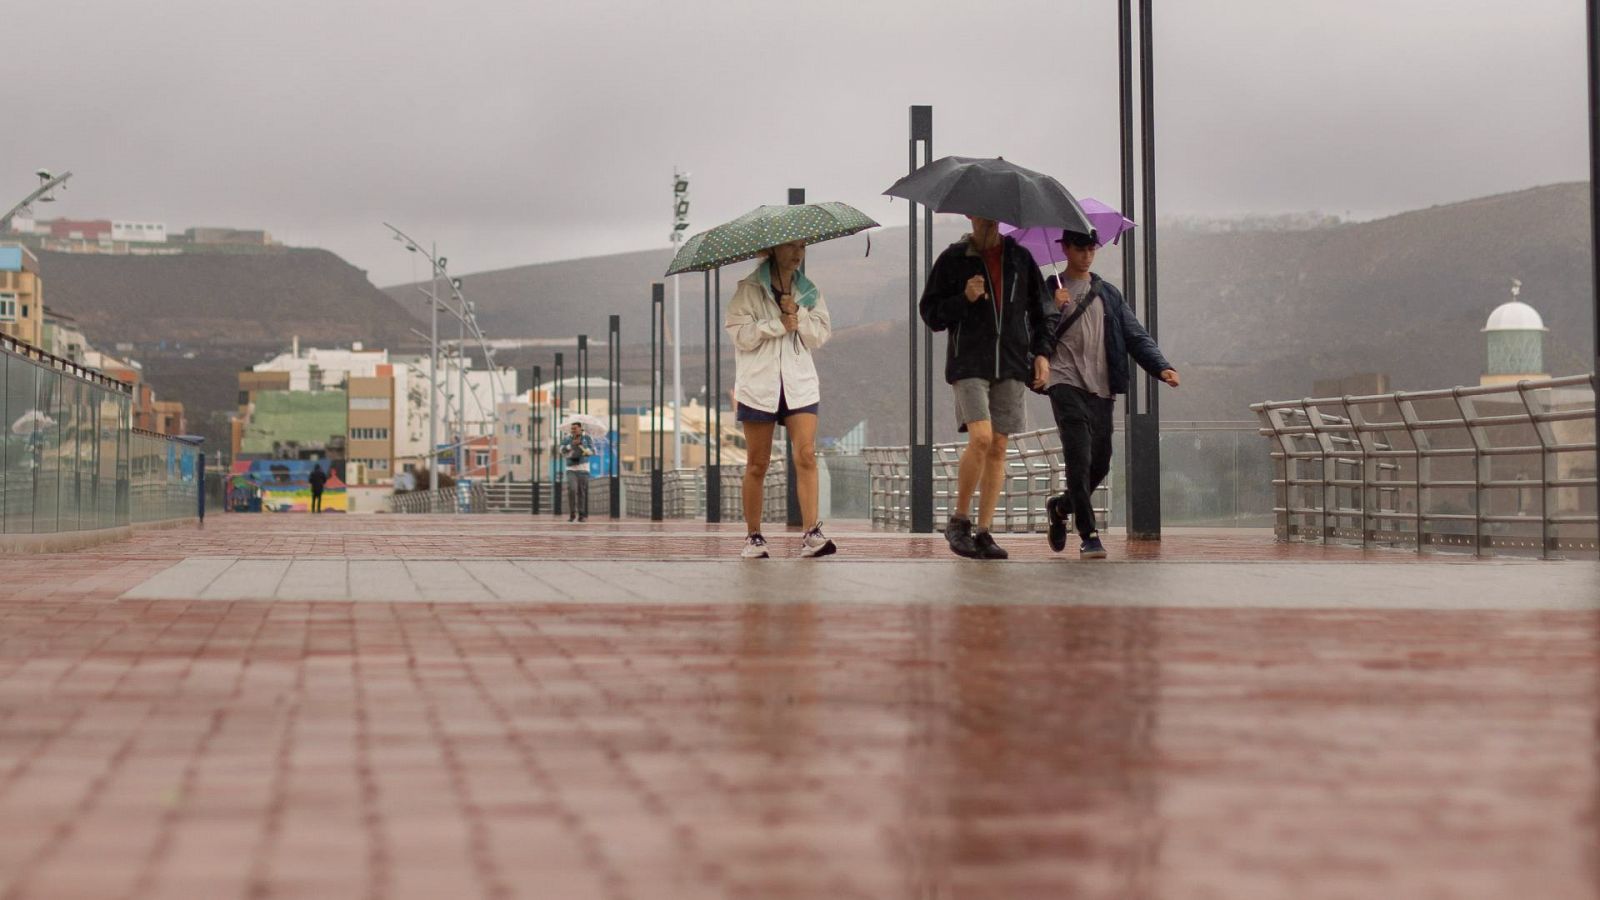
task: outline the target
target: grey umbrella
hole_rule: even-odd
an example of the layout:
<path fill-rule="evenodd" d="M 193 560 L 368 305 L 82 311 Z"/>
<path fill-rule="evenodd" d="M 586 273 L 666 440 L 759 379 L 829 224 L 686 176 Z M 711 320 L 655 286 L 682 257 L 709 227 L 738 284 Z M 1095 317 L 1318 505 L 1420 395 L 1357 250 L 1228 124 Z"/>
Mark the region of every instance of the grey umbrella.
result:
<path fill-rule="evenodd" d="M 956 213 L 987 218 L 1022 228 L 1046 227 L 1093 235 L 1092 225 L 1077 199 L 1053 177 L 1018 166 L 1001 158 L 972 158 L 951 156 L 935 160 L 896 182 L 884 194 L 914 201 L 939 212 Z"/>

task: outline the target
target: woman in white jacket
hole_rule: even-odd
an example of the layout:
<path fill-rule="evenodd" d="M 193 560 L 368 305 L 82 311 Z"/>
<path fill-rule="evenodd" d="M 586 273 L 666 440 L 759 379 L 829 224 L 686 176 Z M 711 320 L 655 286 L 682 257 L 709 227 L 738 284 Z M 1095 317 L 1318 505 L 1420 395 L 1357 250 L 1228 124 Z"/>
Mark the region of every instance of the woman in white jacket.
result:
<path fill-rule="evenodd" d="M 783 423 L 791 442 L 797 481 L 796 490 L 806 528 L 800 551 L 801 558 L 825 556 L 836 552 L 835 544 L 824 536 L 818 516 L 818 477 L 814 451 L 820 393 L 812 356 L 831 336 L 831 322 L 821 293 L 800 269 L 805 255 L 805 242 L 795 241 L 765 250 L 762 265 L 740 282 L 729 305 L 725 326 L 735 347 L 735 382 L 736 419 L 741 423 L 746 440 L 747 464 L 743 482 L 743 504 L 748 534 L 741 556 L 750 560 L 770 556 L 761 529 L 764 479 L 769 465 L 775 426 Z"/>

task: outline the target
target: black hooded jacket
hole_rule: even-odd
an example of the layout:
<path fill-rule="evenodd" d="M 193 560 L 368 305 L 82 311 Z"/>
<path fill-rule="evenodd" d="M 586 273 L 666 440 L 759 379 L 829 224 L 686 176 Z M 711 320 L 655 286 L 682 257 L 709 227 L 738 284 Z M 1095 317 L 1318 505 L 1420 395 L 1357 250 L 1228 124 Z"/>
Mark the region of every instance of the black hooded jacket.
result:
<path fill-rule="evenodd" d="M 981 254 L 970 246 L 970 236 L 950 245 L 935 261 L 919 305 L 920 316 L 932 331 L 949 331 L 944 379 L 949 383 L 968 378 L 1032 380 L 1034 357 L 1049 356 L 1050 319 L 1055 313 L 1032 255 L 1009 236 L 1002 238 L 1002 309 L 996 309 L 992 284 L 988 298 L 969 303 L 965 296 L 965 284 L 974 275 L 983 275 L 987 286 L 990 280 Z"/>

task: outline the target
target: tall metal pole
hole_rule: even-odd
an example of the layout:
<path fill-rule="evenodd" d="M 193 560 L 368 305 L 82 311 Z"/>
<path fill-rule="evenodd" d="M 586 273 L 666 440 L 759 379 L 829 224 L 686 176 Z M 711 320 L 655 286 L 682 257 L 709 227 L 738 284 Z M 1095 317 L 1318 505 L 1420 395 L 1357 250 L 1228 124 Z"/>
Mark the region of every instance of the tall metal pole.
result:
<path fill-rule="evenodd" d="M 705 494 L 705 514 L 707 523 L 719 523 L 721 519 L 720 469 L 714 461 L 713 448 L 720 439 L 720 433 L 714 432 L 712 425 L 712 407 L 719 404 L 719 399 L 713 386 L 712 373 L 713 344 L 712 339 L 713 320 L 712 307 L 712 275 L 709 270 L 704 273 L 704 307 L 705 329 L 704 333 L 706 406 L 704 410 Z"/>
<path fill-rule="evenodd" d="M 928 534 L 934 530 L 933 509 L 931 375 L 932 369 L 931 358 L 926 363 L 927 385 L 922 393 L 927 402 L 921 435 L 918 428 L 918 334 L 921 321 L 918 312 L 919 284 L 917 204 L 911 202 L 909 215 L 908 312 L 909 360 L 909 426 L 908 433 L 910 476 L 911 532 Z M 932 124 L 932 106 L 914 104 L 910 109 L 909 172 L 918 169 L 917 142 L 924 141 L 930 147 L 924 158 L 931 154 Z M 931 337 L 925 339 L 931 356 Z M 931 213 L 925 219 L 931 229 Z"/>
<path fill-rule="evenodd" d="M 564 375 L 564 354 L 558 351 L 554 356 L 554 380 L 551 393 L 552 415 L 552 462 L 560 459 L 556 449 L 559 445 L 560 439 L 559 431 L 565 400 L 563 385 Z M 557 465 L 552 473 L 552 513 L 559 517 L 563 510 L 564 467 Z"/>
<path fill-rule="evenodd" d="M 791 526 L 809 526 L 815 523 L 803 523 L 799 501 L 796 468 L 793 443 L 787 425 L 785 425 L 785 463 L 787 487 L 786 492 L 786 525 Z M 788 205 L 803 205 L 805 201 L 805 188 L 789 188 L 788 193 Z"/>
<path fill-rule="evenodd" d="M 439 380 L 438 323 L 439 304 L 438 295 L 439 267 L 437 263 L 437 247 L 434 243 L 431 248 L 432 289 L 430 295 L 430 352 L 429 391 L 429 445 L 427 454 L 430 490 L 438 490 L 439 452 L 437 438 L 437 400 L 440 389 Z"/>
<path fill-rule="evenodd" d="M 540 425 L 542 405 L 539 396 L 541 384 L 541 367 L 535 364 L 532 368 L 533 389 L 530 398 L 530 460 L 532 464 L 531 475 L 531 494 L 530 513 L 536 516 L 540 511 L 541 504 L 540 491 L 542 482 L 541 461 L 541 429 Z"/>
<path fill-rule="evenodd" d="M 621 368 L 620 315 L 613 314 L 609 316 L 608 339 L 608 430 L 607 439 L 609 447 L 609 511 L 611 519 L 619 519 L 621 514 L 620 495 L 620 380 Z"/>
<path fill-rule="evenodd" d="M 586 333 L 577 336 L 577 369 L 578 391 L 578 411 L 586 414 L 588 410 L 588 341 Z"/>
<path fill-rule="evenodd" d="M 466 307 L 463 303 L 462 314 L 458 319 L 459 332 L 456 356 L 458 369 L 457 409 L 457 429 L 456 442 L 457 446 L 456 471 L 458 479 L 471 469 L 467 465 L 467 442 L 465 416 L 466 406 L 466 388 L 465 333 Z"/>
<path fill-rule="evenodd" d="M 1133 43 L 1132 0 L 1119 0 L 1119 65 L 1121 180 L 1122 193 L 1121 208 L 1126 211 L 1132 211 L 1137 204 L 1134 159 Z M 1138 310 L 1137 269 L 1137 239 L 1122 241 L 1123 283 L 1125 301 L 1134 310 Z M 1131 430 L 1132 416 L 1138 413 L 1140 406 L 1137 390 L 1129 389 L 1125 407 L 1125 434 Z"/>
<path fill-rule="evenodd" d="M 1136 366 L 1130 366 L 1129 396 L 1136 394 L 1138 382 L 1143 381 L 1146 387 L 1144 412 L 1131 417 L 1127 434 L 1129 482 L 1128 489 L 1129 507 L 1128 536 L 1136 540 L 1159 540 L 1161 535 L 1159 414 L 1157 393 L 1158 380 L 1140 373 Z M 1154 109 L 1153 30 L 1152 0 L 1139 0 L 1139 63 L 1141 174 L 1143 203 L 1140 230 L 1144 247 L 1145 314 L 1144 323 L 1152 338 L 1158 338 Z"/>
<path fill-rule="evenodd" d="M 1588 87 L 1590 143 L 1591 245 L 1593 316 L 1593 373 L 1600 373 L 1600 0 L 1587 0 L 1587 25 Z M 1600 474 L 1600 390 L 1597 390 L 1595 408 L 1596 472 Z M 1600 514 L 1600 488 L 1597 488 L 1596 511 Z"/>
<path fill-rule="evenodd" d="M 722 445 L 721 438 L 722 407 L 721 400 L 722 396 L 721 337 L 723 332 L 720 308 L 720 267 L 713 273 L 713 318 L 716 323 L 712 337 L 714 364 L 714 372 L 710 398 L 714 420 L 713 431 L 716 437 L 713 473 L 708 474 L 708 478 L 714 478 L 718 486 L 717 491 L 719 500 L 718 518 L 720 522 L 720 492 L 721 480 L 720 474 Z"/>
<path fill-rule="evenodd" d="M 651 521 L 662 521 L 664 517 L 664 435 L 665 374 L 662 370 L 665 364 L 665 333 L 664 286 L 660 283 L 652 283 L 652 394 L 651 398 L 653 426 L 652 430 L 651 507 Z"/>

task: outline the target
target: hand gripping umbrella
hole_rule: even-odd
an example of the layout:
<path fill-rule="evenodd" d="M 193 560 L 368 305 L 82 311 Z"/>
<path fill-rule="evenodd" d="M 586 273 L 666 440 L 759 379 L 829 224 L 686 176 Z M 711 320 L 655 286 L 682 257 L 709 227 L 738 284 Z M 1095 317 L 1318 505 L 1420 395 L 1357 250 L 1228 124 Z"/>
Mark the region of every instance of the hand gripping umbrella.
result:
<path fill-rule="evenodd" d="M 1024 228 L 1035 227 L 1056 228 L 1088 234 L 1094 229 L 1080 203 L 1054 178 L 1013 164 L 1001 158 L 971 158 L 950 156 L 935 160 L 899 180 L 883 193 L 917 202 L 937 212 L 955 213 L 991 219 Z"/>
<path fill-rule="evenodd" d="M 834 202 L 781 206 L 762 206 L 736 219 L 690 237 L 674 258 L 666 274 L 671 275 L 689 271 L 705 271 L 755 257 L 763 250 L 796 240 L 811 244 L 849 235 L 878 226 L 877 222 L 847 204 Z"/>

